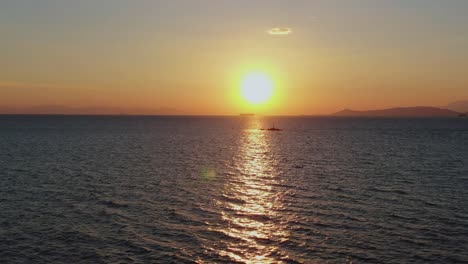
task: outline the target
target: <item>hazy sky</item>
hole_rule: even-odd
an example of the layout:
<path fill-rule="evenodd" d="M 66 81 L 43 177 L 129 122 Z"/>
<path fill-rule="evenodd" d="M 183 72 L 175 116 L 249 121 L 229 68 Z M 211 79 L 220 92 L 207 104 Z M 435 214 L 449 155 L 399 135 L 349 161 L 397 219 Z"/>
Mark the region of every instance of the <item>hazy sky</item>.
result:
<path fill-rule="evenodd" d="M 0 0 L 0 105 L 19 106 L 53 104 L 76 106 L 110 106 L 155 108 L 168 107 L 192 114 L 235 114 L 239 112 L 254 111 L 270 114 L 322 114 L 345 108 L 362 109 L 417 105 L 443 105 L 452 101 L 468 98 L 468 0 L 398 0 L 387 1 L 369 0 L 352 1 L 314 0 L 265 1 L 259 0 L 146 0 Z M 254 109 L 241 102 L 238 97 L 238 84 L 243 75 L 254 70 L 261 70 L 269 74 L 276 84 L 275 99 L 266 108 Z M 277 27 L 292 29 L 292 34 L 270 35 L 267 31 Z"/>

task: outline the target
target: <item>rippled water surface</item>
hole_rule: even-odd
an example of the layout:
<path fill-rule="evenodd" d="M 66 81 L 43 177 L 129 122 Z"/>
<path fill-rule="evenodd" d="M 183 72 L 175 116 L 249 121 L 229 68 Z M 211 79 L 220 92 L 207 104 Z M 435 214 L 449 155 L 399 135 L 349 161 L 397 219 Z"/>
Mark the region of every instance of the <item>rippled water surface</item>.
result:
<path fill-rule="evenodd" d="M 292 117 L 288 118 L 194 117 L 132 117 L 0 116 L 0 263 L 357 263 L 468 263 L 468 119 L 356 119 Z M 275 132 L 259 130 L 274 123 L 285 131 Z"/>

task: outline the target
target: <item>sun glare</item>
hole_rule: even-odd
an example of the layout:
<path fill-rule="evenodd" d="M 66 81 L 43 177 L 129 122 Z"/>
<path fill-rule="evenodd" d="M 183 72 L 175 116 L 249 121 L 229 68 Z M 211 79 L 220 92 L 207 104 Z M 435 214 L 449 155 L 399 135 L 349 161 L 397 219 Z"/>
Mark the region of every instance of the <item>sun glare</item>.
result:
<path fill-rule="evenodd" d="M 273 91 L 273 83 L 271 79 L 265 74 L 257 72 L 248 74 L 244 77 L 241 86 L 241 93 L 245 100 L 252 104 L 259 104 L 264 103 L 270 99 L 272 95 Z"/>

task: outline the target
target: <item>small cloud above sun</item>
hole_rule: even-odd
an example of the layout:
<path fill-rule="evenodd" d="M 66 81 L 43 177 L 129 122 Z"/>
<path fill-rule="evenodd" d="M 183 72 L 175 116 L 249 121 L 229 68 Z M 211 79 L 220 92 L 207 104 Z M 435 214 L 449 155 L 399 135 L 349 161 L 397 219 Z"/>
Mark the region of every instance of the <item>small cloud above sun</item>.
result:
<path fill-rule="evenodd" d="M 268 34 L 277 36 L 281 36 L 290 35 L 292 32 L 292 28 L 286 27 L 275 27 L 277 28 L 272 28 L 266 32 L 268 33 Z"/>

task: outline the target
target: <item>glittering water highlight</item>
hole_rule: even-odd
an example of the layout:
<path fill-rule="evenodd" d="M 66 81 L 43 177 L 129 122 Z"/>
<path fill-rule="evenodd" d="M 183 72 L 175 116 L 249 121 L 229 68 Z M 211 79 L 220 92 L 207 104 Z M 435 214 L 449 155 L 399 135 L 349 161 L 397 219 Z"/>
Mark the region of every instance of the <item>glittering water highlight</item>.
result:
<path fill-rule="evenodd" d="M 4 263 L 316 263 L 460 263 L 468 261 L 468 192 L 468 122 L 464 119 L 379 119 L 224 117 L 122 117 L 0 116 L 0 260 Z M 277 132 L 259 130 L 273 123 L 284 130 Z"/>

